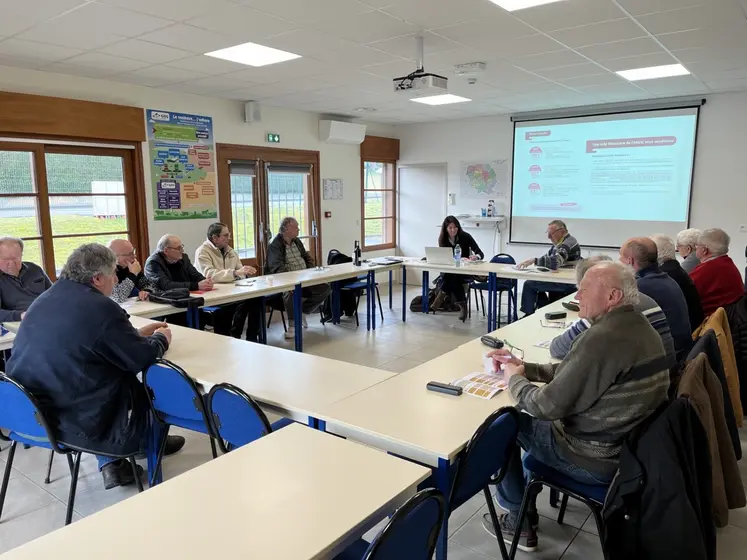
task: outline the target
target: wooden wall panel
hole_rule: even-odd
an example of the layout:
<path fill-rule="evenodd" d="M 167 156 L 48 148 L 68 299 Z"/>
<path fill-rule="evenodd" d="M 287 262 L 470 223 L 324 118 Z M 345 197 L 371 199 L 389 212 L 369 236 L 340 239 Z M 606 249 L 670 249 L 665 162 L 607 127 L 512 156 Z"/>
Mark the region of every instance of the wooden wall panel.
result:
<path fill-rule="evenodd" d="M 400 140 L 393 138 L 372 136 L 366 135 L 364 140 L 361 145 L 360 152 L 361 159 L 365 161 L 375 161 L 394 162 L 399 159 L 400 147 Z"/>
<path fill-rule="evenodd" d="M 144 112 L 142 108 L 45 96 L 5 92 L 0 92 L 0 134 L 25 135 L 84 140 L 108 140 L 124 142 L 144 142 L 146 138 Z"/>

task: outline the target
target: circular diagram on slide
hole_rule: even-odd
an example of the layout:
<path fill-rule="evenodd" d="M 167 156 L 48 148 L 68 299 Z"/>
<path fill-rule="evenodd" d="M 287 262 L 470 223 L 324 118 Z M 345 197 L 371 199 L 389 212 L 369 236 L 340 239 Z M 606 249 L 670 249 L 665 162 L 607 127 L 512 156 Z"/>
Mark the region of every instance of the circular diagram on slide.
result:
<path fill-rule="evenodd" d="M 530 192 L 530 193 L 535 195 L 539 194 L 541 190 L 541 186 L 537 183 L 531 183 L 528 188 Z"/>
<path fill-rule="evenodd" d="M 543 151 L 540 146 L 535 146 L 530 149 L 530 153 L 533 158 L 539 158 L 543 155 Z"/>
<path fill-rule="evenodd" d="M 539 165 L 533 164 L 535 165 L 530 166 L 528 170 L 529 172 L 532 177 L 536 177 L 540 175 L 542 170 L 542 169 Z"/>

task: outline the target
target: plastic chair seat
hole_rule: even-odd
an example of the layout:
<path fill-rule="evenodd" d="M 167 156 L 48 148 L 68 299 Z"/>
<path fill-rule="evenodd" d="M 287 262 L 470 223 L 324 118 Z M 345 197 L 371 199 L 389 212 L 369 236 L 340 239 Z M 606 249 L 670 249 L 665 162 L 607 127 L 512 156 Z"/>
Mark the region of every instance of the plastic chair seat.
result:
<path fill-rule="evenodd" d="M 27 445 L 34 447 L 39 447 L 47 449 L 52 449 L 51 443 L 47 440 L 41 440 L 37 438 L 32 438 L 28 436 L 21 434 L 17 432 L 11 431 L 8 436 L 10 440 L 18 442 L 22 444 Z"/>
<path fill-rule="evenodd" d="M 289 418 L 284 417 L 271 424 L 272 431 L 275 431 L 295 423 L 295 421 Z"/>
<path fill-rule="evenodd" d="M 345 290 L 366 289 L 367 287 L 367 283 L 362 281 L 358 281 L 353 283 L 352 283 L 340 288 L 341 290 Z"/>
<path fill-rule="evenodd" d="M 561 488 L 603 504 L 605 500 L 609 487 L 608 485 L 592 485 L 581 483 L 555 469 L 552 468 L 540 462 L 529 454 L 527 454 L 524 459 L 523 463 L 525 468 L 550 484 L 555 485 Z"/>
<path fill-rule="evenodd" d="M 201 310 L 206 313 L 212 313 L 216 312 L 221 308 L 218 306 L 210 306 L 206 307 L 203 307 Z"/>
<path fill-rule="evenodd" d="M 188 419 L 170 415 L 161 414 L 161 417 L 164 423 L 171 425 L 206 434 L 209 434 L 202 419 Z"/>

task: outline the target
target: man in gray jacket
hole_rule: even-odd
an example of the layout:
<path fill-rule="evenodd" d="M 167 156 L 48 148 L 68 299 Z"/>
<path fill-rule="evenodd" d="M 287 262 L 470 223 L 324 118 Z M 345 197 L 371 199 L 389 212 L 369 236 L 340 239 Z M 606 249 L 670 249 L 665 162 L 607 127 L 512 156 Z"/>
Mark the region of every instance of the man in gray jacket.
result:
<path fill-rule="evenodd" d="M 24 242 L 20 238 L 10 237 L 0 237 L 0 322 L 12 322 L 22 320 L 28 308 L 42 293 L 51 287 L 52 283 L 43 270 L 37 264 L 23 261 Z"/>
<path fill-rule="evenodd" d="M 645 317 L 634 309 L 639 297 L 636 280 L 630 268 L 617 263 L 599 263 L 587 272 L 579 286 L 580 317 L 590 320 L 592 326 L 579 336 L 562 363 L 542 365 L 523 362 L 503 349 L 492 352 L 494 363 L 503 369 L 511 394 L 517 402 L 517 408 L 530 414 L 520 414 L 519 445 L 539 461 L 583 484 L 608 485 L 617 469 L 621 447 L 626 435 L 666 401 L 669 382 L 668 360 L 660 336 Z M 518 524 L 518 514 L 526 485 L 518 447 L 498 491 L 498 501 L 507 512 L 500 517 L 500 531 L 509 543 Z M 519 548 L 530 552 L 538 546 L 536 529 L 539 518 L 532 500 L 527 518 L 521 529 Z M 483 519 L 484 529 L 496 535 L 489 513 Z M 533 385 L 533 381 L 546 383 L 542 386 Z"/>

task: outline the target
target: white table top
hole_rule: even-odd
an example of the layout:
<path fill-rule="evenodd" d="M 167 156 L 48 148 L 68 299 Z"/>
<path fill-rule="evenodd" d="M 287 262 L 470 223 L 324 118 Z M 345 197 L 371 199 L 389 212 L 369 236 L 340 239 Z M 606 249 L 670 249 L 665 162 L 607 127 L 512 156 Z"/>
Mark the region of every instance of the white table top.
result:
<path fill-rule="evenodd" d="M 431 474 L 426 468 L 300 425 L 291 425 L 120 503 L 6 553 L 4 559 L 21 560 L 63 555 L 69 558 L 91 558 L 105 551 L 108 559 L 129 560 L 136 548 L 138 557 L 149 559 L 173 558 L 203 560 L 207 558 L 304 560 L 331 557 L 370 525 L 392 511 L 414 494 L 417 485 Z"/>
<path fill-rule="evenodd" d="M 469 373 L 483 371 L 483 356 L 489 349 L 477 339 L 439 357 L 344 400 L 325 407 L 320 418 L 326 421 L 328 431 L 365 443 L 432 466 L 437 466 L 439 458 L 453 460 L 486 417 L 499 408 L 515 404 L 509 392 L 505 391 L 488 400 L 466 395 L 455 397 L 426 390 L 426 384 L 430 381 L 450 382 Z M 534 315 L 492 333 L 525 350 L 526 361 L 550 362 L 549 350 L 532 347 L 534 342 L 551 339 L 562 330 L 542 328 L 539 322 L 546 311 L 562 307 L 559 301 Z"/>
<path fill-rule="evenodd" d="M 0 351 L 4 351 L 12 348 L 13 344 L 16 334 L 15 334 L 20 326 L 20 322 L 7 322 L 2 325 L 9 331 L 6 335 L 0 336 Z"/>
<path fill-rule="evenodd" d="M 394 373 L 274 347 L 249 342 L 198 330 L 171 325 L 173 337 L 171 347 L 163 357 L 179 365 L 190 375 L 207 387 L 222 382 L 228 382 L 237 385 L 265 406 L 280 414 L 305 422 L 309 416 L 315 417 L 322 407 L 351 396 L 391 377 Z M 130 317 L 131 322 L 137 329 L 152 321 L 138 317 Z"/>
<path fill-rule="evenodd" d="M 493 272 L 500 278 L 543 281 L 575 285 L 575 270 L 571 268 L 564 268 L 556 271 L 542 272 L 533 267 L 520 270 L 509 264 L 493 264 L 483 261 L 468 263 L 464 263 L 459 268 L 452 264 L 431 264 L 419 259 L 408 258 L 402 262 L 407 268 L 466 275 L 487 276 L 488 273 Z"/>

